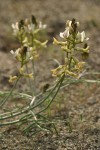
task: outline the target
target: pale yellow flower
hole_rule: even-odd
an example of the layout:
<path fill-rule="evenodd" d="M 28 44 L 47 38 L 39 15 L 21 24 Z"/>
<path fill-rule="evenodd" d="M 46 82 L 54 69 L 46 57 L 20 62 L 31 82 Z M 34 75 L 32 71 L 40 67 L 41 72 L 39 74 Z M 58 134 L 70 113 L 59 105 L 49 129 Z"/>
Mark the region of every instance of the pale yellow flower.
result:
<path fill-rule="evenodd" d="M 10 76 L 9 81 L 11 83 L 18 79 L 18 77 L 16 76 Z"/>

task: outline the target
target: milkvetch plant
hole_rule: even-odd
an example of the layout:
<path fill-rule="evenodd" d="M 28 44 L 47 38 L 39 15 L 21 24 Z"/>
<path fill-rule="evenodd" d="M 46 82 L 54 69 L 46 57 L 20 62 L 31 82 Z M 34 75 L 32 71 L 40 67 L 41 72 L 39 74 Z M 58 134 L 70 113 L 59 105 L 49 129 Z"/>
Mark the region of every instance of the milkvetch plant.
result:
<path fill-rule="evenodd" d="M 43 42 L 42 40 L 42 43 L 39 39 L 39 35 L 40 36 L 42 31 L 46 28 L 46 27 L 45 23 L 43 26 L 42 22 L 40 22 L 38 23 L 35 17 L 32 15 L 30 19 L 20 20 L 22 21 L 17 22 L 14 24 L 12 24 L 13 35 L 16 37 L 20 44 L 20 47 L 18 49 L 10 51 L 13 56 L 17 61 L 19 67 L 18 70 L 18 75 L 10 76 L 9 81 L 10 83 L 15 82 L 15 83 L 8 96 L 4 98 L 1 102 L 1 106 L 6 102 L 11 95 L 16 85 L 20 78 L 25 77 L 23 78 L 30 78 L 34 80 L 35 75 L 34 66 L 34 62 L 39 56 L 38 50 L 42 48 L 45 48 L 47 43 L 47 40 Z M 35 82 L 31 82 L 30 79 L 29 80 L 29 85 L 31 90 L 31 94 L 34 95 L 35 95 L 35 87 L 33 87 L 33 84 L 35 84 Z M 31 61 L 32 65 L 32 71 L 29 73 L 28 65 Z"/>
<path fill-rule="evenodd" d="M 80 32 L 78 31 L 79 23 L 80 22 L 76 22 L 75 19 L 71 19 L 73 20 L 71 21 L 68 20 L 66 24 L 66 28 L 65 31 L 60 33 L 60 37 L 64 40 L 63 41 L 59 41 L 54 38 L 54 42 L 53 43 L 57 45 L 60 45 L 61 46 L 61 50 L 65 51 L 65 64 L 61 65 L 55 69 L 52 70 L 52 75 L 56 77 L 56 76 L 58 77 L 64 75 L 72 77 L 79 78 L 80 76 L 80 75 L 84 69 L 85 63 L 86 62 L 80 61 L 77 57 L 77 53 L 81 53 L 83 55 L 88 55 L 89 51 L 89 47 L 86 42 L 90 39 L 85 36 L 85 32 L 83 31 L 84 32 Z M 84 44 L 82 48 L 81 46 L 83 44 Z M 79 45 L 80 43 L 81 45 Z"/>
<path fill-rule="evenodd" d="M 20 77 L 24 76 L 25 77 L 30 77 L 28 78 L 34 77 L 34 69 L 33 72 L 29 74 L 25 73 L 25 65 L 27 65 L 31 60 L 32 62 L 37 58 L 38 58 L 39 55 L 37 50 L 42 47 L 46 47 L 47 41 L 47 40 L 43 42 L 42 43 L 39 39 L 38 41 L 38 36 L 40 32 L 41 31 L 46 28 L 46 25 L 43 25 L 42 22 L 37 23 L 36 18 L 32 15 L 31 19 L 30 20 L 28 19 L 22 20 L 19 22 L 14 23 L 16 24 L 12 24 L 13 34 L 18 40 L 20 42 L 21 46 L 21 47 L 15 50 L 16 51 L 12 50 L 11 51 L 11 52 L 13 55 L 17 60 L 20 64 L 20 67 L 18 71 L 19 71 L 19 75 L 18 77 L 16 76 L 13 77 L 11 76 L 9 81 L 11 82 L 15 80 Z M 33 77 L 32 75 L 33 73 Z"/>
<path fill-rule="evenodd" d="M 41 42 L 37 37 L 41 35 L 41 31 L 45 29 L 47 25 L 43 25 L 42 22 L 38 23 L 37 22 L 34 16 L 32 16 L 30 20 L 26 19 L 21 21 L 14 24 L 12 24 L 13 32 L 14 36 L 18 39 L 20 43 L 20 47 L 14 51 L 15 50 L 11 50 L 11 54 L 12 54 L 19 64 L 18 75 L 16 76 L 11 76 L 9 80 L 11 82 L 15 82 L 14 86 L 10 92 L 0 92 L 0 96 L 5 98 L 2 99 L 4 100 L 0 100 L 0 107 L 3 107 L 5 103 L 8 99 L 10 96 L 17 97 L 28 100 L 28 105 L 21 108 L 17 108 L 12 110 L 5 113 L 0 114 L 0 126 L 8 125 L 13 124 L 19 124 L 19 126 L 23 126 L 23 124 L 25 128 L 24 131 L 26 133 L 30 133 L 31 131 L 31 135 L 42 130 L 47 131 L 52 131 L 50 127 L 53 127 L 57 133 L 54 121 L 50 121 L 49 118 L 45 118 L 45 113 L 46 111 L 54 100 L 59 90 L 73 83 L 86 82 L 90 82 L 94 83 L 95 82 L 100 83 L 100 81 L 80 79 L 85 75 L 84 73 L 86 62 L 82 61 L 82 59 L 77 55 L 82 55 L 80 56 L 84 57 L 88 56 L 89 52 L 89 47 L 87 43 L 88 40 L 90 39 L 86 37 L 84 30 L 83 32 L 79 32 L 79 22 L 78 22 L 74 19 L 73 18 L 70 22 L 69 19 L 66 23 L 65 31 L 60 33 L 59 35 L 62 40 L 58 41 L 55 37 L 53 43 L 54 44 L 60 46 L 62 51 L 65 53 L 64 64 L 59 64 L 59 66 L 58 67 L 51 70 L 52 74 L 52 76 L 56 78 L 54 86 L 50 87 L 50 88 L 45 90 L 45 92 L 36 94 L 37 93 L 33 94 L 34 90 L 31 86 L 32 94 L 14 92 L 14 87 L 15 89 L 16 85 L 20 78 L 24 77 L 27 78 L 35 78 L 34 66 L 34 62 L 38 57 L 39 56 L 38 49 L 41 49 L 42 47 L 46 47 L 47 41 Z M 31 73 L 29 73 L 27 63 L 28 65 L 31 61 L 33 65 Z M 46 101 L 46 106 L 45 104 Z"/>

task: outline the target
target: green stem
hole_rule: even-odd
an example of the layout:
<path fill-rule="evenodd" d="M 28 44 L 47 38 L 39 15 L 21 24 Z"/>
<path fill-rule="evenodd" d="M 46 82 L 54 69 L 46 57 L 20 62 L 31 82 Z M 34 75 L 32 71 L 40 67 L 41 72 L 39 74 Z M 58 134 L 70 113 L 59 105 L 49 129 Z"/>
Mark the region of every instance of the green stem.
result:
<path fill-rule="evenodd" d="M 72 57 L 70 57 L 69 64 L 69 71 L 71 68 Z"/>
<path fill-rule="evenodd" d="M 31 107 L 29 106 L 25 108 L 20 112 L 12 113 L 14 114 L 7 116 L 9 115 L 2 117 L 1 115 L 0 118 L 1 116 L 0 120 L 4 120 L 5 119 L 14 117 L 20 115 L 29 111 L 30 110 L 34 109 L 39 106 L 43 103 L 44 103 L 44 101 L 48 99 L 48 98 L 54 91 L 59 84 L 61 80 L 61 78 L 60 78 L 57 83 L 49 93 L 43 100 L 40 99 L 38 103 L 34 106 Z"/>
<path fill-rule="evenodd" d="M 32 60 L 32 64 L 33 76 L 34 81 L 33 82 L 32 90 L 34 91 L 32 93 L 35 97 L 36 92 L 36 88 L 35 85 L 36 87 L 35 82 L 35 73 L 34 60 Z M 31 38 L 31 46 L 33 47 L 34 46 L 34 42 L 33 41 L 34 37 L 33 33 L 30 34 Z"/>
<path fill-rule="evenodd" d="M 32 64 L 33 74 L 33 80 L 34 78 L 33 83 L 33 87 L 32 85 L 33 92 L 34 97 L 36 93 L 36 85 L 35 80 L 36 82 L 35 77 L 35 71 L 34 60 L 32 60 Z"/>
<path fill-rule="evenodd" d="M 0 107 L 2 107 L 6 102 L 12 94 L 20 78 L 20 76 L 16 81 L 13 87 L 10 92 L 0 103 Z"/>
<path fill-rule="evenodd" d="M 28 78 L 29 85 L 30 89 L 30 92 L 33 93 L 32 88 L 32 83 L 30 78 Z M 25 65 L 26 67 L 27 74 L 29 74 L 28 68 L 27 64 Z"/>
<path fill-rule="evenodd" d="M 46 107 L 37 113 L 35 114 L 38 114 L 44 111 L 49 108 L 51 104 L 56 96 L 59 90 L 64 79 L 65 75 L 63 75 L 59 84 L 58 88 L 56 92 L 47 106 L 48 107 Z"/>
<path fill-rule="evenodd" d="M 19 112 L 15 112 L 13 111 L 11 115 L 11 112 L 1 114 L 0 116 L 0 120 L 2 120 L 15 117 L 25 113 L 29 111 L 31 109 L 33 109 L 37 107 L 44 102 L 44 101 L 43 97 L 42 100 L 40 97 L 39 102 L 41 102 L 36 105 L 30 108 L 29 106 L 24 108 L 23 109 L 23 110 Z M 72 79 L 70 82 L 66 81 L 64 83 L 62 87 L 61 85 L 61 89 L 66 88 L 64 87 L 71 85 L 69 84 L 78 83 L 82 83 L 86 82 L 91 83 L 99 83 L 100 85 L 100 80 L 88 80 L 80 79 L 76 80 Z M 54 90 L 57 85 L 56 86 L 51 89 L 53 90 L 50 89 L 53 94 L 54 92 Z M 42 94 L 40 94 L 36 97 L 41 96 L 42 96 Z M 45 100 L 47 98 L 46 96 Z M 48 95 L 49 97 L 49 94 Z"/>

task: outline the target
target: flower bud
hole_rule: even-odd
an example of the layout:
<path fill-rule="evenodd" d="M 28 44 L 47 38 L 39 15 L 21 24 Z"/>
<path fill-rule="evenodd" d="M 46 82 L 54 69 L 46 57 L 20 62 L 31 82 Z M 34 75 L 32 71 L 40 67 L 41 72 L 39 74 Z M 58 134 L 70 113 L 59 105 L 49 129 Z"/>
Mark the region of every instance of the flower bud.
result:
<path fill-rule="evenodd" d="M 10 76 L 9 82 L 11 83 L 15 81 L 15 79 L 16 81 L 18 77 L 16 76 Z"/>

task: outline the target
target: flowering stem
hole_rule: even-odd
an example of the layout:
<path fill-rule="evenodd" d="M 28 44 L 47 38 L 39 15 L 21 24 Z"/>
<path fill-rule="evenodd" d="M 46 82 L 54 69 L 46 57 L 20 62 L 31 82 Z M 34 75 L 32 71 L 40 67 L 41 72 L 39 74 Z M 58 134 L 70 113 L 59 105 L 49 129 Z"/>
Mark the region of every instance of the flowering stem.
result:
<path fill-rule="evenodd" d="M 32 85 L 33 92 L 32 92 L 35 97 L 36 92 L 36 88 L 35 79 L 35 71 L 34 60 L 32 60 L 32 64 L 33 74 L 34 81 L 33 79 L 33 87 Z"/>
<path fill-rule="evenodd" d="M 33 37 L 34 39 L 33 33 L 30 33 L 31 37 L 31 40 L 32 44 L 31 44 L 33 48 Z"/>
<path fill-rule="evenodd" d="M 69 71 L 71 67 L 71 65 L 72 57 L 70 57 L 69 64 Z"/>
<path fill-rule="evenodd" d="M 31 93 L 33 93 L 32 88 L 32 83 L 30 79 L 31 78 L 28 78 L 30 90 Z M 25 65 L 26 67 L 27 75 L 29 72 L 28 73 L 28 68 L 27 64 Z"/>
<path fill-rule="evenodd" d="M 33 73 L 33 77 L 34 79 L 32 88 L 33 90 L 32 94 L 35 96 L 36 92 L 35 83 L 35 73 L 34 60 L 32 60 L 32 65 Z M 29 34 L 31 35 L 31 46 L 33 47 L 34 46 L 34 42 L 33 41 L 34 37 L 33 33 Z"/>

